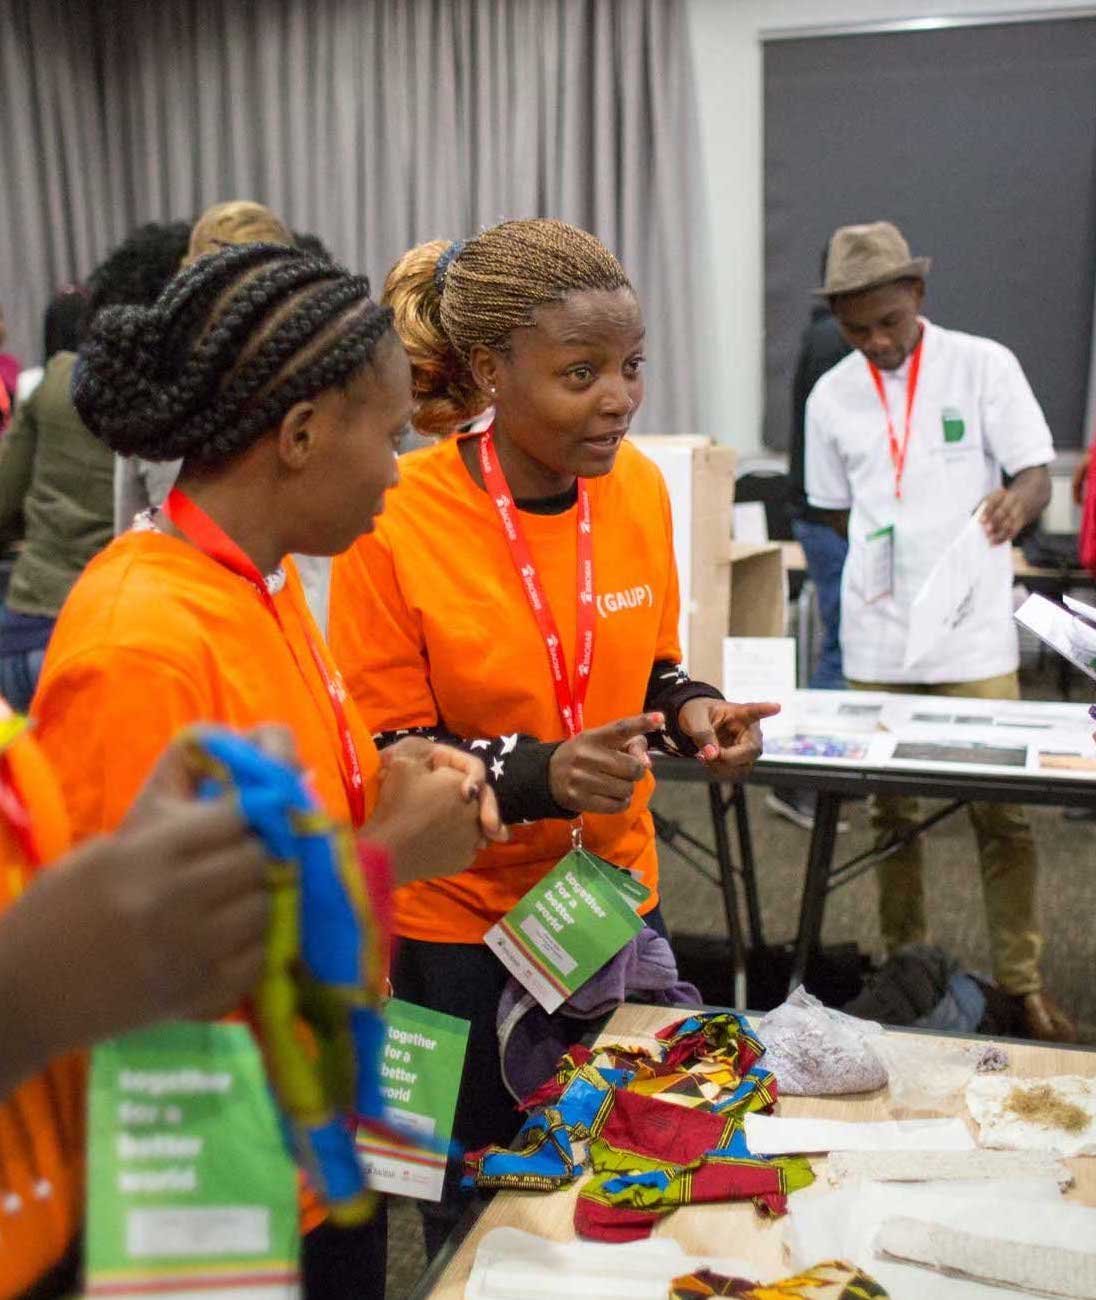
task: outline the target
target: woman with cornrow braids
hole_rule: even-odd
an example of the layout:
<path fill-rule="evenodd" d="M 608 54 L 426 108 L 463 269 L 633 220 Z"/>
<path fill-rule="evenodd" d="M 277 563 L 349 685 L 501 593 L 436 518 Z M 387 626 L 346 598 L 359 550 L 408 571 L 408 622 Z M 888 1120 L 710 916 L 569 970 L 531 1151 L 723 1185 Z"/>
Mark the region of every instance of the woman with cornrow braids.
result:
<path fill-rule="evenodd" d="M 507 972 L 483 942 L 485 933 L 565 855 L 579 829 L 586 847 L 641 880 L 651 893 L 639 910 L 661 934 L 648 741 L 696 758 L 725 780 L 741 778 L 760 752 L 759 721 L 777 706 L 727 704 L 715 688 L 689 679 L 681 666 L 677 634 L 679 603 L 668 496 L 659 471 L 624 438 L 643 397 L 644 322 L 637 298 L 618 260 L 594 236 L 556 220 L 507 221 L 462 244 L 428 243 L 407 252 L 388 275 L 385 293 L 411 360 L 415 427 L 442 435 L 494 406 L 494 424 L 484 433 L 451 438 L 401 459 L 402 480 L 375 532 L 334 562 L 330 640 L 352 694 L 382 749 L 408 728 L 483 756 L 512 840 L 485 848 L 470 871 L 409 885 L 396 893 L 396 929 L 402 938 L 392 979 L 400 996 L 472 1021 L 455 1134 L 468 1148 L 509 1141 L 520 1122 L 501 1076 L 495 1018 Z M 428 1250 L 437 1250 L 460 1207 L 453 1179 L 441 1207 L 425 1207 Z"/>
<path fill-rule="evenodd" d="M 371 842 L 387 849 L 395 883 L 464 869 L 486 839 L 506 838 L 480 759 L 415 737 L 379 757 L 309 612 L 289 552 L 332 556 L 371 528 L 396 475 L 394 449 L 411 413 L 409 367 L 389 312 L 369 300 L 367 282 L 328 261 L 278 245 L 239 246 L 208 256 L 178 274 L 151 308 L 108 309 L 97 317 L 84 349 L 74 400 L 89 428 L 116 452 L 160 460 L 182 458 L 180 479 L 161 509 L 115 541 L 84 571 L 61 612 L 32 708 L 42 746 L 61 781 L 76 840 L 115 828 L 166 743 L 181 727 L 204 720 L 246 728 L 273 721 L 291 729 L 302 764 L 331 815 L 359 827 Z M 329 1228 L 311 1197 L 305 1197 L 304 1294 L 328 1300 L 384 1294 L 384 1221 L 358 1229 Z"/>

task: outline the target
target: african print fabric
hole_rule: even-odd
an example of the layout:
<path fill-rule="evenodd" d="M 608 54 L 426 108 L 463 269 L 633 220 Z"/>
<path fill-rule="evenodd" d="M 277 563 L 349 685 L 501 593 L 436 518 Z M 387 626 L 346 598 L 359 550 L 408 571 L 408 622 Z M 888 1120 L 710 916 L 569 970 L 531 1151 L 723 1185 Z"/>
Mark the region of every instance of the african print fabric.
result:
<path fill-rule="evenodd" d="M 728 1278 L 704 1269 L 693 1274 L 675 1279 L 672 1285 L 670 1300 L 703 1300 L 707 1297 L 735 1297 L 739 1300 L 887 1300 L 888 1293 L 866 1273 L 848 1264 L 837 1261 L 829 1261 L 777 1282 L 762 1284 L 738 1278 Z"/>
<path fill-rule="evenodd" d="M 773 1075 L 757 1065 L 764 1049 L 742 1018 L 730 1012 L 693 1015 L 659 1032 L 659 1051 L 616 1044 L 592 1050 L 578 1044 L 562 1056 L 553 1076 L 521 1104 L 529 1117 L 509 1150 L 492 1146 L 465 1156 L 466 1183 L 487 1189 L 550 1190 L 569 1183 L 586 1171 L 592 1172 L 576 1203 L 575 1225 L 578 1235 L 608 1242 L 646 1238 L 659 1218 L 688 1203 L 752 1199 L 763 1213 L 783 1214 L 788 1193 L 814 1181 L 808 1161 L 800 1157 L 761 1158 L 750 1154 L 741 1128 L 745 1115 L 755 1111 L 771 1111 L 778 1093 Z"/>

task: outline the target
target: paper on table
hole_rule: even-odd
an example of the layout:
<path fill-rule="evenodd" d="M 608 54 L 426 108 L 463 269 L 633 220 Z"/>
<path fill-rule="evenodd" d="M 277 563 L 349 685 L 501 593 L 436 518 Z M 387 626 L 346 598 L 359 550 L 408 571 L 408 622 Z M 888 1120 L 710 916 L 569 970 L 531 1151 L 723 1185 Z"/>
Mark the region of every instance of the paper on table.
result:
<path fill-rule="evenodd" d="M 733 507 L 733 534 L 735 541 L 754 544 L 764 544 L 769 542 L 766 511 L 764 503 L 760 501 L 736 503 Z"/>
<path fill-rule="evenodd" d="M 960 1118 L 856 1122 L 751 1114 L 745 1120 L 746 1142 L 751 1154 L 762 1155 L 860 1150 L 972 1150 L 975 1144 L 964 1122 Z"/>
<path fill-rule="evenodd" d="M 795 643 L 793 638 L 761 637 L 725 637 L 723 641 L 723 692 L 726 699 L 737 703 L 773 701 L 786 705 L 793 699 L 796 689 Z"/>
<path fill-rule="evenodd" d="M 672 1239 L 655 1238 L 625 1245 L 606 1245 L 581 1241 L 555 1242 L 514 1228 L 500 1227 L 488 1232 L 479 1244 L 464 1296 L 469 1300 L 554 1300 L 561 1296 L 607 1300 L 665 1300 L 672 1278 L 704 1266 L 728 1275 L 753 1277 L 757 1272 L 741 1260 L 691 1257 Z"/>
<path fill-rule="evenodd" d="M 904 665 L 908 669 L 939 643 L 942 638 L 958 628 L 970 617 L 992 548 L 981 522 L 981 511 L 977 511 L 969 520 L 955 539 L 942 554 L 912 603 Z"/>
<path fill-rule="evenodd" d="M 1066 606 L 1074 613 L 1091 623 L 1096 624 L 1096 607 L 1076 599 L 1065 593 L 1062 598 Z"/>
<path fill-rule="evenodd" d="M 933 1276 L 927 1288 L 924 1269 L 879 1258 L 872 1249 L 875 1237 L 884 1220 L 899 1215 L 929 1222 L 945 1222 L 960 1230 L 975 1232 L 991 1230 L 995 1235 L 1038 1244 L 1068 1245 L 1091 1238 L 1096 1229 L 1096 1210 L 1063 1202 L 1053 1180 L 982 1186 L 978 1189 L 869 1183 L 834 1193 L 791 1199 L 785 1235 L 793 1267 L 804 1268 L 824 1256 L 843 1258 L 869 1272 L 896 1300 L 984 1300 L 1002 1300 L 1002 1290 L 969 1280 Z"/>
<path fill-rule="evenodd" d="M 1062 1076 L 1038 1078 L 1021 1078 L 1010 1075 L 980 1075 L 971 1080 L 966 1088 L 966 1103 L 971 1116 L 980 1125 L 979 1140 L 982 1146 L 995 1149 L 1051 1151 L 1064 1156 L 1096 1155 L 1096 1081 L 1079 1076 Z M 1058 1096 L 1088 1116 L 1088 1123 L 1078 1131 L 1072 1132 L 1023 1119 L 1005 1105 L 1013 1088 L 1027 1089 L 1048 1084 Z"/>
<path fill-rule="evenodd" d="M 1088 620 L 1087 611 L 1092 608 L 1075 601 L 1069 600 L 1070 611 L 1039 595 L 1031 595 L 1015 614 L 1015 619 L 1089 676 L 1096 680 L 1096 629 Z"/>

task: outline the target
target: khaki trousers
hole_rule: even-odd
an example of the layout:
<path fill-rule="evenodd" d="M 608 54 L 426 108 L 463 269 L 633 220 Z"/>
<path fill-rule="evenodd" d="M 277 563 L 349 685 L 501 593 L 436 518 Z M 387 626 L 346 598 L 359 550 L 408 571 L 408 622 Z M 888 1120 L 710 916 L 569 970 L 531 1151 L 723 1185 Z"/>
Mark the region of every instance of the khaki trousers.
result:
<path fill-rule="evenodd" d="M 977 841 L 994 976 L 1001 989 L 1018 996 L 1041 989 L 1039 963 L 1043 942 L 1036 923 L 1036 887 L 1037 861 L 1031 830 L 1021 809 L 1011 805 L 975 804 L 968 809 Z M 905 944 L 925 941 L 927 934 L 922 869 L 921 837 L 877 866 L 880 889 L 879 914 L 884 944 L 888 954 Z M 954 683 L 918 684 L 848 683 L 852 689 L 987 699 L 1019 699 L 1019 683 L 1015 672 L 985 679 Z M 907 832 L 918 819 L 918 800 L 903 796 L 875 796 L 870 803 L 871 822 L 877 833 L 877 844 L 882 844 L 895 833 Z"/>

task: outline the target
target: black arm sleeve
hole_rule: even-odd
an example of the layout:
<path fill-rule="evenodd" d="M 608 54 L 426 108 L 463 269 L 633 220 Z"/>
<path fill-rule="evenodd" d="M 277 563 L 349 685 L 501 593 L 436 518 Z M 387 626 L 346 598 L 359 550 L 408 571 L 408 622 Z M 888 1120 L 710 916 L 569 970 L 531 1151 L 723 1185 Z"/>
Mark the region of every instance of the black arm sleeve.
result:
<path fill-rule="evenodd" d="M 560 742 L 540 742 L 535 737 L 518 733 L 500 737 L 469 739 L 447 732 L 443 726 L 403 729 L 375 734 L 373 738 L 379 751 L 409 736 L 420 737 L 456 748 L 480 758 L 485 764 L 488 782 L 495 791 L 503 823 L 510 824 L 548 819 L 573 819 L 578 814 L 557 804 L 551 794 L 549 779 L 549 762 Z"/>
<path fill-rule="evenodd" d="M 691 679 L 681 665 L 669 660 L 657 660 L 651 669 L 643 711 L 664 713 L 666 721 L 665 731 L 647 736 L 650 748 L 658 748 L 668 753 L 691 757 L 696 756 L 697 748 L 690 738 L 682 732 L 678 723 L 678 713 L 683 704 L 694 698 L 724 699 L 722 693 L 713 686 Z"/>

